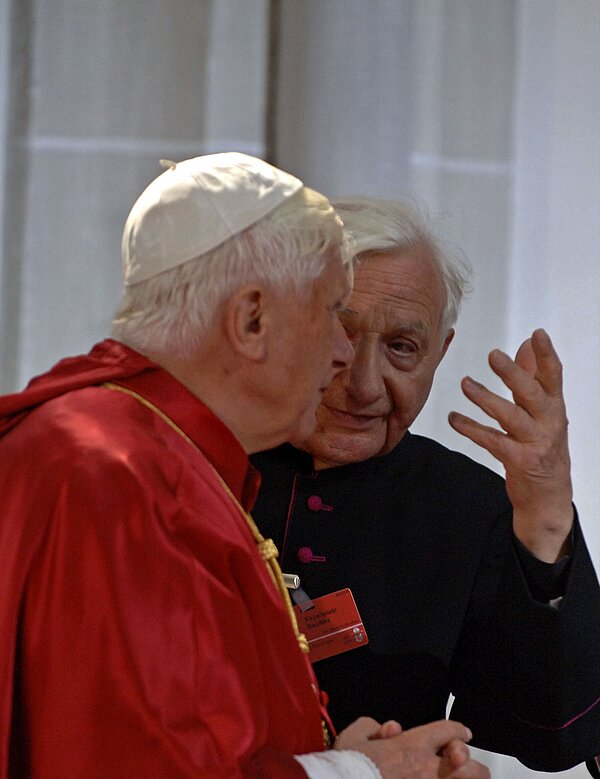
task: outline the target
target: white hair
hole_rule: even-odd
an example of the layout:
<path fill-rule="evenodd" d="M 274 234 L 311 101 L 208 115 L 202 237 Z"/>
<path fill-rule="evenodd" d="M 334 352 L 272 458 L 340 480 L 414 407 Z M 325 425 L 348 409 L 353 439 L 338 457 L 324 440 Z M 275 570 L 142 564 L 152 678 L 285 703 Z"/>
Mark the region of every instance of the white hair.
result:
<path fill-rule="evenodd" d="M 305 186 L 281 205 L 253 225 L 209 252 L 149 279 L 125 288 L 112 324 L 111 336 L 143 353 L 173 354 L 186 359 L 197 349 L 207 331 L 214 322 L 221 304 L 242 285 L 255 281 L 262 281 L 281 289 L 291 288 L 299 295 L 307 294 L 314 280 L 318 279 L 330 261 L 341 261 L 352 274 L 352 251 L 341 221 L 326 198 Z"/>
<path fill-rule="evenodd" d="M 361 260 L 373 253 L 388 252 L 424 244 L 430 248 L 435 263 L 440 273 L 446 293 L 446 304 L 442 319 L 443 337 L 456 322 L 463 296 L 470 288 L 471 268 L 465 256 L 458 250 L 444 243 L 436 233 L 429 218 L 422 209 L 411 203 L 365 197 L 350 197 L 332 200 L 354 245 L 355 264 L 360 264 Z"/>

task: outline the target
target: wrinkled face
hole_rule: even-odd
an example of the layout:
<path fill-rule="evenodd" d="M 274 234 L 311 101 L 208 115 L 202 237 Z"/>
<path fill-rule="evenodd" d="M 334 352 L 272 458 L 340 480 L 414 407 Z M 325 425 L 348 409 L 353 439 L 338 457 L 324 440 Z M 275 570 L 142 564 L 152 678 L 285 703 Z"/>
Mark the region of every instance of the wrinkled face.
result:
<path fill-rule="evenodd" d="M 276 366 L 272 408 L 272 423 L 279 432 L 279 442 L 286 440 L 303 440 L 315 429 L 315 414 L 325 391 L 336 374 L 348 365 L 352 358 L 352 348 L 337 313 L 346 302 L 350 291 L 350 280 L 347 269 L 336 259 L 329 262 L 321 276 L 313 282 L 309 291 L 302 294 L 288 292 L 281 295 L 278 302 L 278 320 L 283 323 L 277 335 L 273 362 Z"/>
<path fill-rule="evenodd" d="M 445 304 L 445 291 L 428 246 L 418 245 L 389 254 L 375 253 L 364 260 L 356 270 L 353 292 L 346 307 L 340 311 L 340 319 L 354 348 L 354 361 L 338 373 L 325 393 L 318 409 L 316 430 L 301 446 L 313 454 L 316 469 L 356 462 L 388 453 L 395 447 L 423 407 L 431 388 L 435 371 L 453 336 L 453 332 L 441 333 L 441 322 Z"/>

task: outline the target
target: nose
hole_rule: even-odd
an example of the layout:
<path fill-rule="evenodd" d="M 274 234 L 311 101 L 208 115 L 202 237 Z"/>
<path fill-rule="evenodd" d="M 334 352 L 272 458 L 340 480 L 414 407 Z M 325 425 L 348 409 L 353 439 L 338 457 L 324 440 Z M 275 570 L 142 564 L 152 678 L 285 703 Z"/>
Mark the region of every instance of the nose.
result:
<path fill-rule="evenodd" d="M 354 354 L 354 350 L 345 330 L 340 321 L 336 318 L 333 337 L 333 355 L 332 359 L 334 370 L 336 374 L 348 367 L 352 362 Z"/>
<path fill-rule="evenodd" d="M 386 387 L 380 364 L 377 344 L 361 339 L 354 343 L 354 360 L 347 374 L 347 380 L 346 389 L 347 393 L 363 406 L 373 404 L 386 394 Z"/>

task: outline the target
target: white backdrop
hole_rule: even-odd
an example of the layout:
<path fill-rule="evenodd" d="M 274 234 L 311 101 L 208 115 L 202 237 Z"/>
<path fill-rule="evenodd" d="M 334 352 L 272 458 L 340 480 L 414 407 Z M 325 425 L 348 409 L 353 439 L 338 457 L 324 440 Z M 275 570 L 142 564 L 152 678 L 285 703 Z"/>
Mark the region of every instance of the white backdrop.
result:
<path fill-rule="evenodd" d="M 361 193 L 385 196 L 412 195 L 428 206 L 446 233 L 466 252 L 475 270 L 474 291 L 465 304 L 454 343 L 438 374 L 432 396 L 416 428 L 493 466 L 489 459 L 451 431 L 445 419 L 450 408 L 469 409 L 457 386 L 466 372 L 487 382 L 486 353 L 496 345 L 513 352 L 534 327 L 545 326 L 551 334 L 564 361 L 576 498 L 593 558 L 600 569 L 600 5 L 599 0 L 278 0 L 0 0 L 0 391 L 14 390 L 65 354 L 83 351 L 106 334 L 120 287 L 119 239 L 124 219 L 139 190 L 160 171 L 156 160 L 233 149 L 264 155 L 329 195 Z M 495 777 L 514 779 L 536 776 L 513 761 L 486 755 Z M 582 768 L 551 776 L 585 777 Z"/>
<path fill-rule="evenodd" d="M 593 0 L 417 0 L 413 2 L 326 2 L 289 0 L 284 6 L 279 80 L 282 87 L 278 108 L 277 161 L 329 194 L 413 195 L 426 204 L 470 259 L 475 271 L 474 290 L 463 309 L 454 342 L 437 375 L 432 397 L 414 428 L 495 467 L 494 460 L 459 438 L 445 422 L 449 409 L 470 410 L 459 391 L 460 377 L 468 373 L 495 386 L 485 361 L 488 351 L 497 345 L 512 353 L 533 329 L 543 325 L 552 335 L 564 365 L 576 499 L 593 559 L 600 570 L 600 4 Z M 484 758 L 496 777 L 511 779 L 539 776 L 509 758 L 488 755 Z M 588 772 L 581 767 L 553 776 L 584 777 Z"/>

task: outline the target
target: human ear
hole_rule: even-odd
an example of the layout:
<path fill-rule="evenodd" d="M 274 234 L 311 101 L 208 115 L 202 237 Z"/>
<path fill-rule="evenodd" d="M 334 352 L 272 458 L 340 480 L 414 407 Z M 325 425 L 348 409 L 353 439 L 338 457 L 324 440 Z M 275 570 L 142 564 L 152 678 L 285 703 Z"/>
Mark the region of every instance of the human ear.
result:
<path fill-rule="evenodd" d="M 225 306 L 224 317 L 225 330 L 232 347 L 236 352 L 253 361 L 260 361 L 266 356 L 267 348 L 266 340 L 267 330 L 267 319 L 265 312 L 266 297 L 265 292 L 260 286 L 254 284 L 244 286 L 237 290 L 228 300 Z"/>
<path fill-rule="evenodd" d="M 438 363 L 443 359 L 454 337 L 455 333 L 455 329 L 450 329 L 447 334 L 442 345 L 441 351 Z"/>

